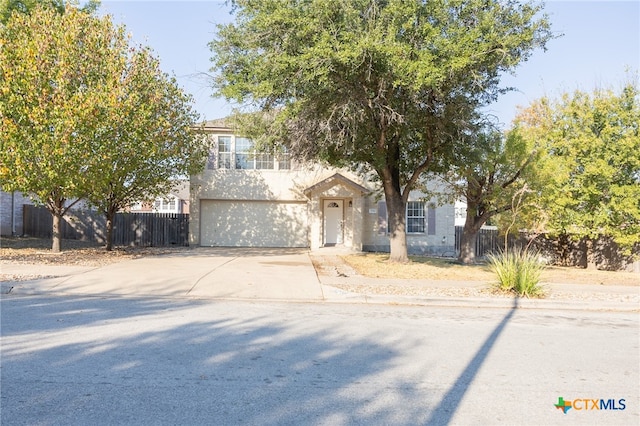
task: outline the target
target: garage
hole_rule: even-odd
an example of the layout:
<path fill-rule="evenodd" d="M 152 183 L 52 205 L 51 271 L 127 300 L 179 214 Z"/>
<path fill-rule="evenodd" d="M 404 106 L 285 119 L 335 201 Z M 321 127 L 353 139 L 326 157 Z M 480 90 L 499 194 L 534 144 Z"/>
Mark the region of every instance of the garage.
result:
<path fill-rule="evenodd" d="M 200 207 L 200 246 L 246 247 L 309 247 L 307 202 L 243 201 L 216 200 L 202 200 Z"/>

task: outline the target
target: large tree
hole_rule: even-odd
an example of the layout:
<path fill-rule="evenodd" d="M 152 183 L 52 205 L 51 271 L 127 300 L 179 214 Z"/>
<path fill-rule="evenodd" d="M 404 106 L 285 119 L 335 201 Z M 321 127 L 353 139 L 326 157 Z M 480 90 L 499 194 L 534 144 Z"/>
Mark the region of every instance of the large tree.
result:
<path fill-rule="evenodd" d="M 453 142 L 475 129 L 478 107 L 494 100 L 501 91 L 499 80 L 501 73 L 510 71 L 551 37 L 547 20 L 539 15 L 540 6 L 509 1 L 477 0 L 408 1 L 404 0 L 320 0 L 260 1 L 238 0 L 233 2 L 236 14 L 234 23 L 218 27 L 218 35 L 212 43 L 216 93 L 248 105 L 250 110 L 267 112 L 275 116 L 268 133 L 285 142 L 293 154 L 304 159 L 323 160 L 333 165 L 373 170 L 381 182 L 389 215 L 391 261 L 406 262 L 405 206 L 410 192 L 426 172 L 437 170 L 451 153 Z"/>
<path fill-rule="evenodd" d="M 160 70 L 158 61 L 147 48 L 141 48 L 118 52 L 122 60 L 104 65 L 109 67 L 105 94 L 96 117 L 100 124 L 96 135 L 94 151 L 87 168 L 88 182 L 87 198 L 91 204 L 99 209 L 106 217 L 106 249 L 111 251 L 114 218 L 116 213 L 138 201 L 151 200 L 159 196 L 166 196 L 176 184 L 176 179 L 200 172 L 204 167 L 209 149 L 207 139 L 193 128 L 199 116 L 191 109 L 192 99 L 179 88 L 174 78 L 168 76 Z"/>
<path fill-rule="evenodd" d="M 111 24 L 72 8 L 60 15 L 54 8 L 36 7 L 30 14 L 14 13 L 0 33 L 0 117 L 2 124 L 0 131 L 0 173 L 3 189 L 33 194 L 53 215 L 53 236 L 52 251 L 60 251 L 60 221 L 65 212 L 83 195 L 86 182 L 86 166 L 95 127 L 94 108 L 100 95 L 96 88 L 102 86 L 105 47 L 110 39 L 106 36 L 111 30 Z"/>
<path fill-rule="evenodd" d="M 65 12 L 66 4 L 77 6 L 80 2 L 76 0 L 6 0 L 0 0 L 0 24 L 6 24 L 12 13 L 16 12 L 19 13 L 28 14 L 38 6 L 52 9 L 61 14 Z M 85 12 L 92 13 L 96 11 L 100 4 L 100 0 L 91 0 L 84 2 L 84 5 L 80 9 Z"/>
<path fill-rule="evenodd" d="M 539 154 L 534 147 L 533 142 L 522 137 L 515 128 L 505 134 L 492 128 L 469 136 L 470 140 L 455 151 L 452 161 L 447 171 L 434 177 L 435 182 L 442 182 L 437 194 L 441 198 L 451 202 L 456 199 L 466 200 L 466 218 L 461 237 L 459 259 L 463 263 L 473 263 L 475 259 L 475 244 L 478 232 L 487 221 L 501 214 L 512 210 L 515 197 L 521 202 L 531 192 L 541 184 L 536 172 L 536 165 Z"/>
<path fill-rule="evenodd" d="M 577 237 L 606 235 L 628 250 L 640 241 L 640 95 L 636 76 L 618 90 L 599 88 L 590 93 L 578 90 L 572 93 L 565 93 L 557 99 L 543 98 L 535 101 L 518 115 L 516 122 L 522 134 L 546 152 L 540 167 L 550 179 L 536 202 L 540 209 L 538 216 L 543 213 L 545 231 Z"/>
<path fill-rule="evenodd" d="M 189 172 L 204 160 L 203 151 L 189 127 L 195 119 L 188 106 L 189 100 L 177 87 L 174 81 L 159 71 L 157 61 L 147 49 L 130 47 L 124 27 L 115 27 L 109 17 L 97 18 L 70 6 L 62 15 L 52 8 L 36 7 L 29 15 L 14 13 L 0 33 L 0 142 L 0 176 L 3 188 L 33 194 L 53 215 L 52 251 L 60 251 L 60 223 L 63 215 L 79 199 L 88 199 L 109 217 L 114 209 L 132 201 L 131 197 L 155 194 L 165 188 L 169 179 Z"/>

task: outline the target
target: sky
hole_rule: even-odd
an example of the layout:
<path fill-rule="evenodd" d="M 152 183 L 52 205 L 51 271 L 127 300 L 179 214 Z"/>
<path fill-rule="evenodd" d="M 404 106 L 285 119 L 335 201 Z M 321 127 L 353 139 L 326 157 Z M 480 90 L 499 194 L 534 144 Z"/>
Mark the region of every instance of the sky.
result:
<path fill-rule="evenodd" d="M 570 1 L 546 1 L 544 10 L 549 15 L 552 31 L 561 36 L 548 42 L 546 51 L 536 50 L 528 60 L 517 68 L 514 75 L 505 75 L 502 79 L 502 86 L 514 87 L 518 90 L 502 96 L 496 103 L 489 106 L 487 112 L 497 117 L 504 127 L 508 126 L 516 115 L 518 107 L 526 107 L 534 100 L 544 96 L 556 98 L 562 93 L 576 90 L 591 91 L 596 88 L 619 88 L 629 77 L 628 69 L 637 72 L 640 68 L 640 0 L 612 1 L 574 0 Z M 134 42 L 150 46 L 159 58 L 164 71 L 175 76 L 182 88 L 194 97 L 196 110 L 203 119 L 223 118 L 231 113 L 233 105 L 225 100 L 213 98 L 209 79 L 212 55 L 207 45 L 215 36 L 216 24 L 230 22 L 234 19 L 224 1 L 103 0 L 100 10 L 102 14 L 110 14 L 115 22 L 125 25 Z"/>

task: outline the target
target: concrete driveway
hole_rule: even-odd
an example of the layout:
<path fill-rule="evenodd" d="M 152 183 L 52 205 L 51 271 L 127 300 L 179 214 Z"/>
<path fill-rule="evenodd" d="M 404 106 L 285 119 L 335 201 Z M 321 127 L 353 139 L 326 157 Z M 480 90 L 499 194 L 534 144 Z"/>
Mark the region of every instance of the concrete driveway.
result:
<path fill-rule="evenodd" d="M 307 250 L 302 249 L 205 248 L 196 248 L 182 252 L 124 261 L 97 268 L 61 268 L 56 272 L 54 267 L 49 271 L 36 271 L 43 274 L 57 276 L 48 279 L 17 283 L 12 293 L 49 292 L 76 294 L 176 297 L 254 299 L 298 301 L 316 301 L 324 299 L 322 289 Z M 19 268 L 19 265 L 4 265 L 3 272 L 16 273 L 9 268 Z"/>

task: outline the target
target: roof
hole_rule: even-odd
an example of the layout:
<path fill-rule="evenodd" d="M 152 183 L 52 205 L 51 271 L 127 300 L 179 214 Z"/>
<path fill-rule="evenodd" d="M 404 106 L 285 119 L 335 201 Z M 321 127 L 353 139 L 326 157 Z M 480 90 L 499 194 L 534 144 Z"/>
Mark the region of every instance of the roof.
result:
<path fill-rule="evenodd" d="M 205 131 L 224 131 L 228 132 L 233 130 L 229 123 L 228 118 L 222 118 L 210 120 L 205 121 L 202 125 L 203 125 Z"/>
<path fill-rule="evenodd" d="M 339 173 L 335 173 L 335 174 L 305 189 L 304 192 L 306 194 L 313 192 L 323 187 L 331 187 L 336 185 L 341 184 L 345 186 L 350 187 L 364 194 L 367 194 L 371 192 L 370 190 L 363 186 L 346 177 Z"/>

